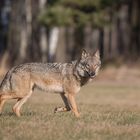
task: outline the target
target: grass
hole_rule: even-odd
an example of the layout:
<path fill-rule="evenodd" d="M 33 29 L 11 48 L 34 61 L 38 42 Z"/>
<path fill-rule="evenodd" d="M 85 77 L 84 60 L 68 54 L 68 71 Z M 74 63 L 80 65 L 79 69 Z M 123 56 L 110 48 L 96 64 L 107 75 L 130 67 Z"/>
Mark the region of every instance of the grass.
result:
<path fill-rule="evenodd" d="M 5 106 L 3 113 L 0 117 L 0 140 L 46 140 L 84 140 L 140 140 L 140 85 L 133 85 L 125 83 L 96 82 L 86 86 L 82 88 L 81 92 L 78 94 L 76 98 L 81 115 L 79 119 L 75 118 L 71 112 L 65 113 L 53 113 L 54 108 L 63 105 L 63 104 L 59 95 L 43 93 L 39 91 L 35 91 L 35 92 L 26 104 L 22 107 L 22 117 L 18 118 L 12 113 L 11 108 L 15 102 L 11 101 L 7 104 Z"/>

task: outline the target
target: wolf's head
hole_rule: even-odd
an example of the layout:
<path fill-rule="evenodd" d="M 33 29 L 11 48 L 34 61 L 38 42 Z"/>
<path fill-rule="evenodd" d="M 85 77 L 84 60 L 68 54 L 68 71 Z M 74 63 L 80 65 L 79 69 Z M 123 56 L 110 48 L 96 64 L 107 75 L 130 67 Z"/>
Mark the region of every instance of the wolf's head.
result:
<path fill-rule="evenodd" d="M 88 53 L 86 50 L 83 50 L 81 54 L 81 56 L 79 60 L 77 62 L 76 66 L 76 70 L 78 74 L 81 78 L 91 78 L 91 79 L 95 77 L 98 73 L 99 69 L 101 65 L 100 54 L 99 55 L 99 50 L 98 50 L 93 54 Z"/>

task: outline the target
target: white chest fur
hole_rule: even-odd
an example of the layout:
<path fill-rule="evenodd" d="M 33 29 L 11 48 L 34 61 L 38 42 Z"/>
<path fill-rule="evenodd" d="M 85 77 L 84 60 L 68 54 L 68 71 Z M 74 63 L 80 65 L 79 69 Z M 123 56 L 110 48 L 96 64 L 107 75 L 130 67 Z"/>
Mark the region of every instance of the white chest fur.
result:
<path fill-rule="evenodd" d="M 64 90 L 62 86 L 63 85 L 57 84 L 46 85 L 42 83 L 38 84 L 35 86 L 44 91 L 50 92 L 59 93 L 65 92 L 64 91 Z"/>

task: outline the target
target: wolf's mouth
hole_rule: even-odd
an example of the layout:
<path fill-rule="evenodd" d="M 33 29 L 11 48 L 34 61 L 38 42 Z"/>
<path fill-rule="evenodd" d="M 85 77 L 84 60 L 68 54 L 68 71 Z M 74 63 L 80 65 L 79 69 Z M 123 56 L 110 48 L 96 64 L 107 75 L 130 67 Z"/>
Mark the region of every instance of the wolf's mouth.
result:
<path fill-rule="evenodd" d="M 96 75 L 96 73 L 94 72 L 89 72 L 87 70 L 85 74 L 87 75 L 84 77 L 87 77 L 91 79 L 93 79 Z"/>
<path fill-rule="evenodd" d="M 89 73 L 89 78 L 92 79 L 97 75 L 95 73 L 91 73 L 90 75 Z"/>
<path fill-rule="evenodd" d="M 92 79 L 96 76 L 96 75 L 96 74 L 89 77 Z"/>

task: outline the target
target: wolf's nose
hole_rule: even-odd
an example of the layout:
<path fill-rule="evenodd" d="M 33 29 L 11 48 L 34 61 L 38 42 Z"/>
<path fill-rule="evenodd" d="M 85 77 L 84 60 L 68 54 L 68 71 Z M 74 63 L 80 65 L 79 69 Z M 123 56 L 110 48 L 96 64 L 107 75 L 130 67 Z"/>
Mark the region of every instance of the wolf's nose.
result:
<path fill-rule="evenodd" d="M 90 76 L 94 76 L 95 74 L 95 72 L 91 72 L 90 75 Z"/>

